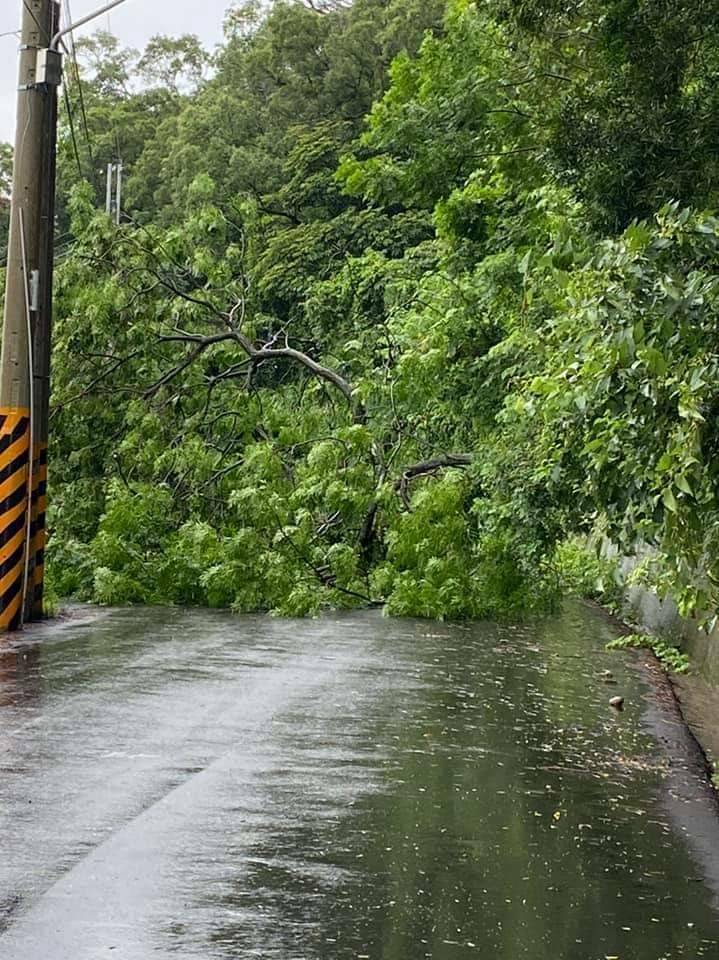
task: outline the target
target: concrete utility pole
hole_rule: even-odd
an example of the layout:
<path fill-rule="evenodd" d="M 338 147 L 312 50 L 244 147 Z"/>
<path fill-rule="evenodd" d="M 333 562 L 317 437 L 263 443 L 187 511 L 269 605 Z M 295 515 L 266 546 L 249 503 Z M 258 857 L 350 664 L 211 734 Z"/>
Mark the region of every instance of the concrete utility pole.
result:
<path fill-rule="evenodd" d="M 123 184 L 123 173 L 124 169 L 122 161 L 108 163 L 107 167 L 106 194 L 106 212 L 109 217 L 112 217 L 118 226 L 121 222 L 122 188 Z"/>
<path fill-rule="evenodd" d="M 15 151 L 0 379 L 0 629 L 15 629 L 23 624 L 25 598 L 30 591 L 29 577 L 41 576 L 44 559 L 44 476 L 46 457 L 47 429 L 37 422 L 36 399 L 43 405 L 47 389 L 35 390 L 36 350 L 49 365 L 49 332 L 50 274 L 47 255 L 52 245 L 51 199 L 46 179 L 55 162 L 48 155 L 55 143 L 49 129 L 56 119 L 56 86 L 38 82 L 39 56 L 50 44 L 59 15 L 56 0 L 24 0 L 22 7 L 21 40 Z M 35 530 L 32 523 L 31 496 L 35 501 Z"/>
<path fill-rule="evenodd" d="M 55 224 L 55 196 L 58 105 L 57 90 L 61 68 L 60 61 L 45 62 L 45 75 L 37 80 L 45 80 L 45 106 L 42 154 L 43 166 L 40 182 L 40 253 L 39 302 L 33 337 L 33 433 L 34 455 L 33 461 L 29 552 L 26 564 L 28 574 L 25 585 L 25 621 L 41 620 L 44 610 L 44 570 L 46 537 L 47 484 L 50 396 Z M 60 3 L 53 0 L 50 5 L 51 37 L 60 29 Z"/>
<path fill-rule="evenodd" d="M 21 39 L 16 132 L 4 320 L 0 366 L 0 632 L 17 629 L 26 621 L 42 618 L 46 534 L 47 468 L 49 417 L 57 118 L 57 90 L 62 80 L 62 60 L 59 48 L 64 35 L 126 1 L 111 0 L 98 10 L 61 30 L 59 0 L 22 0 Z M 122 168 L 117 171 L 117 206 L 119 223 Z"/>

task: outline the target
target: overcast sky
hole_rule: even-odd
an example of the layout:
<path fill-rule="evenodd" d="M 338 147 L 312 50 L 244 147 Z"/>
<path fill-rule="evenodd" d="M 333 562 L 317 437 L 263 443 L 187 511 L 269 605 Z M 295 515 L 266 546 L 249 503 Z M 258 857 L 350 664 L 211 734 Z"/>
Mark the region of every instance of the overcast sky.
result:
<path fill-rule="evenodd" d="M 124 5 L 83 28 L 78 35 L 90 33 L 99 28 L 109 28 L 125 45 L 141 48 L 150 37 L 158 33 L 177 35 L 184 33 L 196 33 L 206 46 L 211 48 L 222 39 L 222 24 L 226 8 L 231 5 L 230 0 L 127 0 Z M 18 42 L 15 36 L 0 37 L 0 141 L 13 141 L 14 137 L 17 46 Z M 19 23 L 21 0 L 0 0 L 0 34 L 15 29 Z M 106 0 L 72 0 L 70 5 L 74 21 L 102 6 Z"/>

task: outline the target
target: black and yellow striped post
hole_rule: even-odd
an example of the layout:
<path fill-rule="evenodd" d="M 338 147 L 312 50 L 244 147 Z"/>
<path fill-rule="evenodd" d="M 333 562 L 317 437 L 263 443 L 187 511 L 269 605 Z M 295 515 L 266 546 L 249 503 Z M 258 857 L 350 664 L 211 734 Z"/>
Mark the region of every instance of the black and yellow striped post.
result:
<path fill-rule="evenodd" d="M 50 46 L 57 15 L 56 0 L 22 0 L 22 11 L 17 120 L 0 373 L 0 631 L 16 630 L 36 608 L 32 601 L 44 568 L 44 527 L 47 432 L 38 433 L 35 349 L 38 339 L 49 338 L 47 311 L 52 225 L 48 204 L 49 126 L 56 87 L 38 81 L 39 54 Z"/>
<path fill-rule="evenodd" d="M 28 561 L 28 579 L 25 592 L 25 620 L 32 621 L 42 619 L 44 612 L 44 583 L 46 538 L 48 443 L 34 444 L 30 525 L 30 551 Z"/>
<path fill-rule="evenodd" d="M 40 260 L 41 266 L 38 289 L 38 309 L 34 324 L 32 357 L 33 361 L 33 455 L 30 530 L 30 546 L 25 605 L 25 621 L 40 620 L 44 614 L 44 583 L 46 536 L 47 488 L 53 292 L 55 197 L 57 129 L 57 90 L 49 84 L 44 92 L 44 125 L 43 162 L 40 215 Z M 60 4 L 51 0 L 48 13 L 50 20 L 49 34 L 54 37 L 60 29 Z"/>
<path fill-rule="evenodd" d="M 0 628 L 7 630 L 17 629 L 22 623 L 25 588 L 25 550 L 28 532 L 28 492 L 30 437 L 30 412 L 28 408 L 10 407 L 0 407 Z"/>

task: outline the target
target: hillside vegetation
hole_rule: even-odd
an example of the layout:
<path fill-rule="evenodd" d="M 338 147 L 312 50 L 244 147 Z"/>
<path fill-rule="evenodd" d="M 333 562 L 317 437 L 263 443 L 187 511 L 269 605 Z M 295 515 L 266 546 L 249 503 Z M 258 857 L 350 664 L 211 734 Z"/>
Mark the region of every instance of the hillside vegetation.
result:
<path fill-rule="evenodd" d="M 227 18 L 225 43 L 211 59 L 192 37 L 155 39 L 144 54 L 123 50 L 105 33 L 79 46 L 84 116 L 76 76 L 68 85 L 74 124 L 63 123 L 60 164 L 60 225 L 54 372 L 50 569 L 56 593 L 108 602 L 176 602 L 306 615 L 322 607 L 384 602 L 391 613 L 439 617 L 498 616 L 551 608 L 580 561 L 568 541 L 588 535 L 613 541 L 626 553 L 650 544 L 656 559 L 642 571 L 651 583 L 674 593 L 685 609 L 714 610 L 718 605 L 719 223 L 714 214 L 719 198 L 719 0 L 358 0 L 317 9 L 291 2 L 237 7 Z M 126 165 L 125 223 L 116 229 L 103 214 L 105 165 L 119 153 Z"/>

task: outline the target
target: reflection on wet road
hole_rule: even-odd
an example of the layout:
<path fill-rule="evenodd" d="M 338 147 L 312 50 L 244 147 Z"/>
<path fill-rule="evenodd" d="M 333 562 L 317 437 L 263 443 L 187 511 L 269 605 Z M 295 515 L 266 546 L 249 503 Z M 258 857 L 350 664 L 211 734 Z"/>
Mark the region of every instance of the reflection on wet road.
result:
<path fill-rule="evenodd" d="M 628 656 L 603 652 L 610 628 L 593 613 L 578 606 L 556 620 L 526 626 L 436 625 L 359 613 L 299 623 L 198 611 L 130 610 L 109 613 L 98 620 L 47 627 L 0 648 L 0 960 L 116 960 L 262 958 L 281 960 L 470 960 L 669 960 L 719 956 L 719 820 L 684 750 L 684 731 L 651 693 L 641 670 Z M 628 708 L 618 715 L 607 702 L 619 690 Z M 617 686 L 605 683 L 604 670 L 612 670 Z"/>

